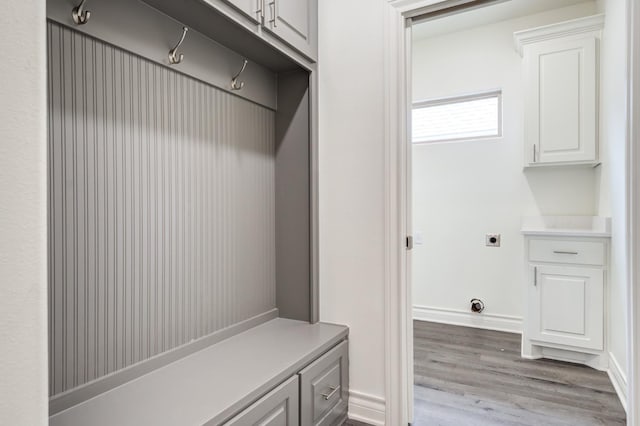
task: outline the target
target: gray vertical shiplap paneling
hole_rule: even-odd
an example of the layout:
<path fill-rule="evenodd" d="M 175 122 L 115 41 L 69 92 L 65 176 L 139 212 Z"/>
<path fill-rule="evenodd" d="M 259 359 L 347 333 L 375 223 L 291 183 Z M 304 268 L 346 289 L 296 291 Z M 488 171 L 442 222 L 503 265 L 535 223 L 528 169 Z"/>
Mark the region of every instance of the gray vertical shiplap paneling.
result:
<path fill-rule="evenodd" d="M 49 259 L 50 395 L 58 394 L 274 308 L 275 304 L 275 229 L 274 112 L 116 48 L 53 23 L 48 23 L 49 109 Z"/>

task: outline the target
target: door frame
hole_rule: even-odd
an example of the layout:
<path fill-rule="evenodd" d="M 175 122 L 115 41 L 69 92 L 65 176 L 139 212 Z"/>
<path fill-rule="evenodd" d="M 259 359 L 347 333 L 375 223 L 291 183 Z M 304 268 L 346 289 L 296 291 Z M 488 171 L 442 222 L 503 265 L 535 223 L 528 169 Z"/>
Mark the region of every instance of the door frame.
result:
<path fill-rule="evenodd" d="M 409 165 L 409 117 L 411 97 L 410 62 L 411 47 L 410 28 L 406 23 L 413 17 L 452 7 L 484 3 L 484 0 L 387 0 L 384 5 L 384 55 L 385 101 L 384 105 L 385 123 L 385 221 L 384 226 L 385 248 L 385 385 L 386 405 L 385 416 L 387 425 L 403 425 L 412 421 L 412 344 L 413 338 L 411 292 L 407 266 L 410 261 L 405 245 L 405 239 L 410 233 L 408 202 L 410 198 L 408 177 Z M 627 132 L 626 143 L 627 165 L 627 207 L 626 218 L 629 240 L 627 247 L 628 341 L 627 357 L 628 375 L 627 390 L 627 425 L 640 426 L 640 323 L 640 171 L 637 166 L 640 162 L 640 43 L 632 42 L 640 39 L 640 6 L 634 4 L 636 0 L 626 0 L 628 61 L 627 80 Z"/>
<path fill-rule="evenodd" d="M 410 212 L 407 208 L 410 195 L 410 183 L 408 177 L 410 166 L 410 148 L 408 143 L 409 127 L 409 112 L 411 108 L 411 18 L 459 6 L 464 7 L 472 3 L 481 4 L 496 0 L 386 0 L 384 17 L 385 135 L 384 157 L 385 161 L 385 209 L 384 213 L 385 263 L 385 328 L 385 425 L 403 425 L 413 421 L 413 337 L 410 277 L 407 273 L 411 258 L 406 248 L 406 239 L 411 230 Z"/>
<path fill-rule="evenodd" d="M 627 293 L 628 297 L 627 332 L 628 337 L 627 366 L 627 412 L 628 426 L 640 426 L 640 244 L 640 171 L 638 166 L 640 161 L 640 7 L 635 0 L 626 0 L 627 12 L 627 124 L 626 147 L 627 169 L 626 173 L 627 183 L 627 227 L 629 240 L 627 245 L 628 285 Z"/>

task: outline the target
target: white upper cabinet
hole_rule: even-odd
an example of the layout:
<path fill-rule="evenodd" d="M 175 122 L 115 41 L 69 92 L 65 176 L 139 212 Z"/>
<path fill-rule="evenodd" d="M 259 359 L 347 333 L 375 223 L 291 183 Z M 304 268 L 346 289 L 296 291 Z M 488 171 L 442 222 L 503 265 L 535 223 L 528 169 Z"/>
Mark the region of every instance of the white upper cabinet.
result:
<path fill-rule="evenodd" d="M 264 0 L 265 4 L 265 28 L 284 41 L 308 57 L 313 58 L 317 58 L 317 42 L 316 38 L 317 30 L 317 0 Z"/>
<path fill-rule="evenodd" d="M 529 164 L 596 161 L 597 120 L 596 105 L 596 41 L 594 36 L 570 41 L 556 40 L 538 43 L 525 49 L 525 137 Z"/>
<path fill-rule="evenodd" d="M 589 17 L 518 32 L 514 34 L 517 49 L 524 59 L 525 109 L 525 152 L 525 167 L 551 165 L 598 164 L 598 43 L 603 21 L 603 14 Z"/>

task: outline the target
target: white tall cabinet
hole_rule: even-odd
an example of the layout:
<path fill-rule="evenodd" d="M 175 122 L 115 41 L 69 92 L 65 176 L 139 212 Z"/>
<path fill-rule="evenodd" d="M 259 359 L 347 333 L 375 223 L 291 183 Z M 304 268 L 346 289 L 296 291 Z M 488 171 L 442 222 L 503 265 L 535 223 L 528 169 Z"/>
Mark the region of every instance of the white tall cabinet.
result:
<path fill-rule="evenodd" d="M 523 56 L 523 74 L 525 93 L 524 167 L 579 164 L 592 165 L 598 164 L 598 44 L 604 19 L 603 14 L 516 32 L 514 36 L 517 50 Z"/>
<path fill-rule="evenodd" d="M 525 308 L 522 354 L 527 358 L 537 358 L 546 357 L 586 364 L 603 371 L 609 366 L 606 354 L 606 286 L 608 270 L 609 236 L 609 223 L 607 218 L 573 217 L 542 217 L 534 224 L 530 221 L 524 225 L 523 232 L 525 236 Z"/>

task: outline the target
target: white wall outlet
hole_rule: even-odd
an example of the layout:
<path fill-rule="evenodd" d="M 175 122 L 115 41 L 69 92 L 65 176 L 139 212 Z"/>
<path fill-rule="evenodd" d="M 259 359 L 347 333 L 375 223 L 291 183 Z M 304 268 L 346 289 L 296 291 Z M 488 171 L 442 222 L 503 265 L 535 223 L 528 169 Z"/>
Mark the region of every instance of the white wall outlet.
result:
<path fill-rule="evenodd" d="M 486 246 L 491 247 L 500 247 L 501 238 L 501 234 L 486 234 Z"/>
<path fill-rule="evenodd" d="M 423 233 L 420 231 L 416 231 L 414 234 L 414 244 L 417 245 L 422 245 L 424 244 L 424 240 Z"/>

